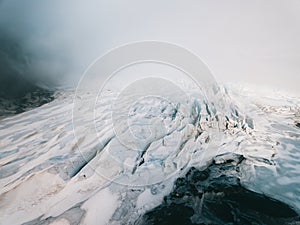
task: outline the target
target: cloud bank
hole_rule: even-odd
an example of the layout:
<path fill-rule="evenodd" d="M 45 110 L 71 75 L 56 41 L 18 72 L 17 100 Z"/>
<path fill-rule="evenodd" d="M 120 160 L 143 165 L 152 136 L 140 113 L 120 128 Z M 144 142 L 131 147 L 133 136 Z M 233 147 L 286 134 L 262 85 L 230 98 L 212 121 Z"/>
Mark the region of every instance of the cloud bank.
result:
<path fill-rule="evenodd" d="M 110 49 L 124 43 L 143 40 L 159 40 L 178 44 L 191 50 L 204 60 L 213 71 L 217 80 L 224 82 L 231 81 L 249 82 L 297 90 L 297 85 L 300 81 L 300 4 L 298 0 L 280 1 L 258 1 L 258 0 L 243 2 L 233 0 L 222 2 L 214 0 L 210 1 L 148 1 L 105 1 L 89 0 L 85 1 L 75 0 L 47 0 L 43 1 L 33 0 L 1 0 L 0 5 L 0 82 L 3 84 L 10 80 L 16 79 L 12 83 L 16 85 L 21 77 L 31 82 L 52 87 L 74 87 L 84 71 L 92 61 Z"/>

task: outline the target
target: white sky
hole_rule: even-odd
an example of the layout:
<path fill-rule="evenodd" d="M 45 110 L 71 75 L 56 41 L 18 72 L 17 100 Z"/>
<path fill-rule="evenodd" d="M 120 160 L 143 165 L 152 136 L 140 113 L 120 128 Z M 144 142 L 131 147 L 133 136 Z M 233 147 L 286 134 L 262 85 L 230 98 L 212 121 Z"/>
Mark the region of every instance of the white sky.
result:
<path fill-rule="evenodd" d="M 159 40 L 178 44 L 196 53 L 209 67 L 218 81 L 225 82 L 239 81 L 284 88 L 288 90 L 299 91 L 300 75 L 300 0 L 249 0 L 245 1 L 235 0 L 220 1 L 214 0 L 189 0 L 181 1 L 177 0 L 127 1 L 102 1 L 90 0 L 82 1 L 76 0 L 63 2 L 56 0 L 41 1 L 31 0 L 26 1 L 16 0 L 4 0 L 0 9 L 6 16 L 0 15 L 0 23 L 16 28 L 25 48 L 29 52 L 33 52 L 37 55 L 33 63 L 32 67 L 40 72 L 44 70 L 45 65 L 52 60 L 58 69 L 54 72 L 65 71 L 72 75 L 73 81 L 97 57 L 114 47 L 131 41 L 150 40 Z M 42 62 L 39 58 L 46 58 L 47 63 Z M 48 57 L 38 57 L 42 54 Z"/>
<path fill-rule="evenodd" d="M 213 72 L 217 80 L 225 82 L 230 81 L 240 81 L 256 83 L 261 85 L 282 86 L 287 89 L 291 88 L 297 90 L 300 83 L 300 1 L 260 1 L 182 1 L 178 4 L 167 1 L 157 4 L 152 1 L 147 4 L 143 1 L 137 4 L 124 3 L 113 9 L 115 15 L 108 20 L 110 24 L 116 23 L 116 25 L 106 28 L 106 34 L 112 33 L 108 46 L 113 46 L 128 41 L 147 39 L 163 40 L 179 44 L 195 52 L 200 58 L 204 60 Z"/>

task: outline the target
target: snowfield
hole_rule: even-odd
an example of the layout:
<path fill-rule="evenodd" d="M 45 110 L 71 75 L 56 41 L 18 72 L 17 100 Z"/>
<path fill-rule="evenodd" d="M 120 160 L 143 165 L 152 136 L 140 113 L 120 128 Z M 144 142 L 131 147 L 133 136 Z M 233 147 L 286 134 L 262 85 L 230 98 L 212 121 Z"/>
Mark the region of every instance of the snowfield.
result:
<path fill-rule="evenodd" d="M 242 184 L 249 189 L 267 195 L 291 205 L 300 213 L 300 117 L 299 98 L 281 94 L 277 92 L 261 92 L 244 86 L 228 85 L 219 87 L 216 97 L 219 101 L 206 99 L 203 94 L 191 92 L 188 99 L 178 98 L 176 103 L 154 96 L 132 101 L 136 94 L 125 96 L 112 107 L 111 103 L 117 98 L 115 93 L 105 92 L 96 104 L 95 112 L 92 117 L 87 111 L 87 116 L 74 120 L 73 111 L 74 93 L 57 93 L 55 100 L 38 108 L 0 120 L 0 224 L 89 224 L 133 224 L 141 215 L 160 204 L 165 196 L 172 191 L 175 179 L 185 174 L 191 166 L 204 170 L 216 156 L 226 153 L 242 154 L 247 159 L 241 168 L 240 179 Z M 95 127 L 85 127 L 92 121 Z M 88 135 L 96 129 L 98 135 Z"/>

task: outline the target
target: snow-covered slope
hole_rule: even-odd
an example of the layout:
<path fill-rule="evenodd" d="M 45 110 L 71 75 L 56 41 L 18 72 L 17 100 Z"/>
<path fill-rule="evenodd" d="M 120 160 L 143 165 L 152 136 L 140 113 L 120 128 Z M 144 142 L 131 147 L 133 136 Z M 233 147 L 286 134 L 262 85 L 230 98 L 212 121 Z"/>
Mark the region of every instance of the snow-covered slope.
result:
<path fill-rule="evenodd" d="M 74 93 L 58 93 L 55 100 L 38 108 L 0 120 L 0 224 L 123 224 L 132 223 L 141 215 L 158 205 L 166 194 L 171 192 L 174 180 L 185 173 L 192 166 L 202 169 L 209 165 L 212 159 L 217 155 L 230 152 L 244 155 L 248 162 L 243 165 L 240 177 L 242 184 L 254 191 L 261 192 L 287 203 L 300 210 L 300 149 L 299 108 L 299 99 L 274 93 L 269 97 L 242 87 L 232 86 L 225 88 L 220 86 L 216 99 L 222 99 L 218 102 L 210 101 L 198 94 L 192 94 L 183 109 L 181 104 L 174 104 L 153 95 L 131 105 L 130 96 L 125 97 L 114 106 L 109 105 L 116 98 L 116 94 L 108 92 L 104 94 L 96 105 L 94 117 L 86 116 L 77 120 L 72 117 Z M 125 144 L 129 127 L 138 142 Z M 98 135 L 89 135 L 90 127 L 83 126 L 92 120 Z M 129 105 L 127 125 L 123 125 L 122 110 Z"/>

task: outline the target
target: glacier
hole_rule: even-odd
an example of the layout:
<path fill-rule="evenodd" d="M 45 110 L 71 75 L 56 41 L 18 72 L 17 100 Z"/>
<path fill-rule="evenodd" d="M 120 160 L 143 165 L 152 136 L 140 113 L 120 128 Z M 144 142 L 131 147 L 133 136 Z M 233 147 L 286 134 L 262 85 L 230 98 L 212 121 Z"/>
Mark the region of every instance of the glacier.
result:
<path fill-rule="evenodd" d="M 150 96 L 132 104 L 130 95 L 124 97 L 111 107 L 111 102 L 117 99 L 117 94 L 107 90 L 96 103 L 95 113 L 91 118 L 88 106 L 86 116 L 73 120 L 74 98 L 81 98 L 72 91 L 61 91 L 56 93 L 54 100 L 37 108 L 1 119 L 0 126 L 0 224 L 134 224 L 146 213 L 161 204 L 165 196 L 172 192 L 176 179 L 183 176 L 193 167 L 203 172 L 214 160 L 227 161 L 232 155 L 241 155 L 245 158 L 237 175 L 243 187 L 281 201 L 291 206 L 296 212 L 300 214 L 300 130 L 298 125 L 300 121 L 299 98 L 278 91 L 264 92 L 247 86 L 230 84 L 217 86 L 214 100 L 208 98 L 203 94 L 189 89 L 191 98 L 181 99 L 179 103 L 174 105 L 166 99 Z M 134 135 L 138 142 L 127 143 L 128 132 Z M 126 108 L 127 124 L 123 124 L 123 112 Z M 95 127 L 84 126 L 92 121 Z M 97 134 L 89 135 L 95 129 Z M 90 93 L 80 93 L 88 97 Z M 78 128 L 74 133 L 74 126 Z"/>

